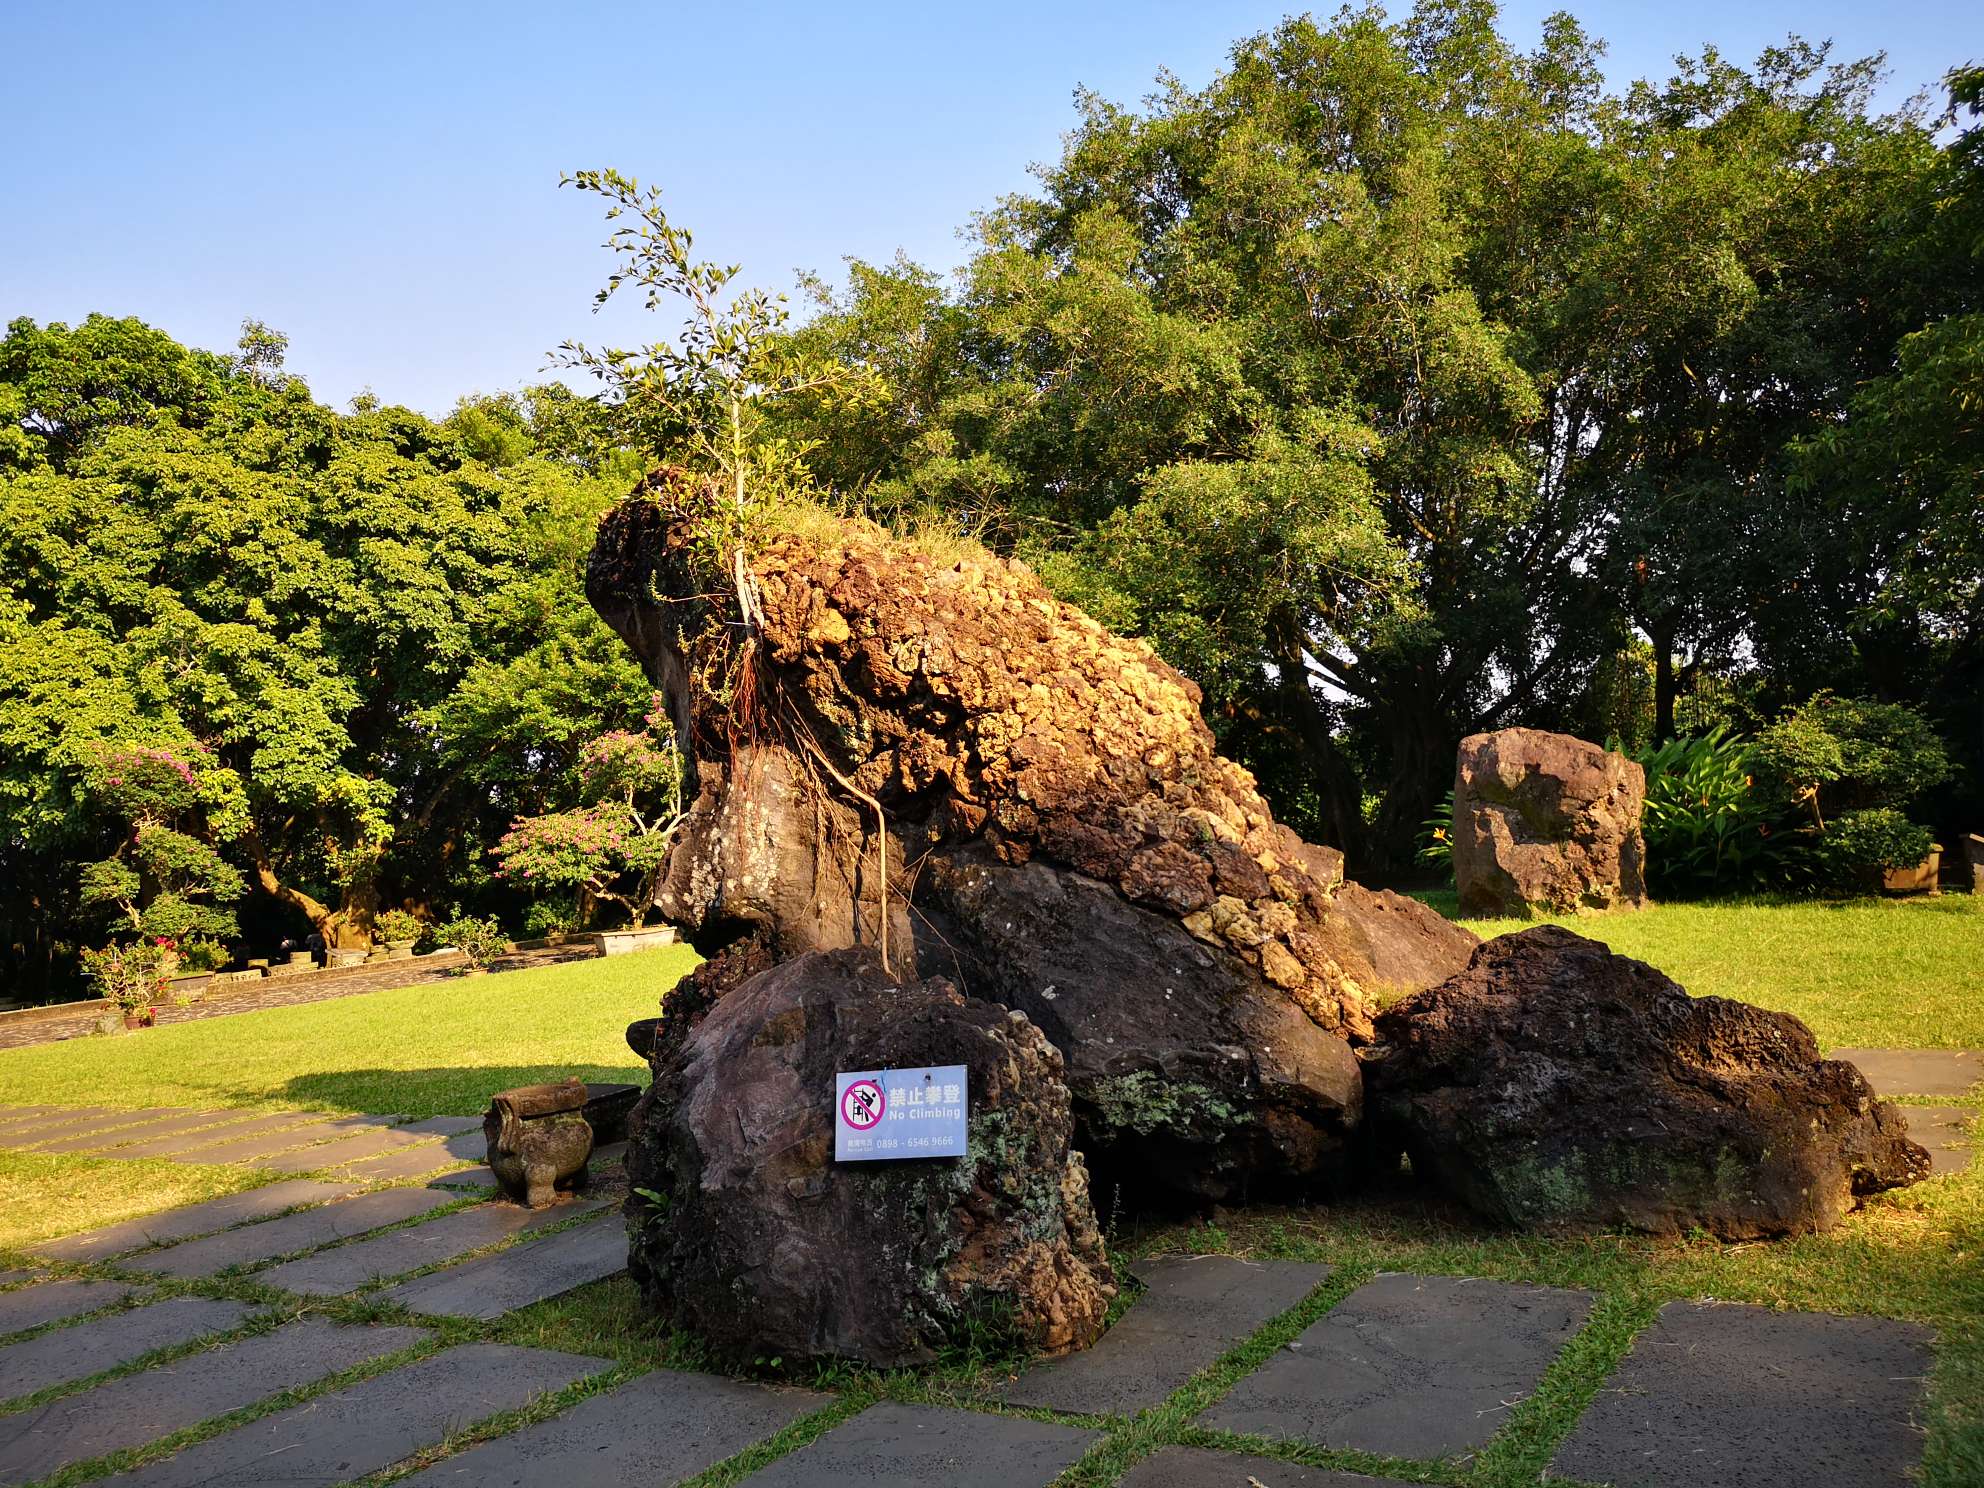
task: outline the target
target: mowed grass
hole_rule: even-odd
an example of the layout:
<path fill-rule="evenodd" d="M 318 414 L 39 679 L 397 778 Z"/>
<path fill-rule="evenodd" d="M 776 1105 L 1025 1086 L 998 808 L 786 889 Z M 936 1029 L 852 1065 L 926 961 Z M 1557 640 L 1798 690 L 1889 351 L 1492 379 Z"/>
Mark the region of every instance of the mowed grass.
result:
<path fill-rule="evenodd" d="M 0 1052 L 0 1103 L 95 1104 L 134 1108 L 156 1106 L 257 1106 L 424 1116 L 481 1114 L 495 1090 L 572 1075 L 588 1081 L 645 1082 L 646 1068 L 624 1042 L 628 1022 L 657 1013 L 661 995 L 696 963 L 694 951 L 678 947 L 458 979 L 150 1029 L 122 1037 L 93 1037 Z"/>
<path fill-rule="evenodd" d="M 1952 894 L 1904 900 L 1862 899 L 1834 902 L 1757 900 L 1661 903 L 1642 911 L 1518 920 L 1461 920 L 1485 938 L 1542 923 L 1558 923 L 1664 972 L 1696 995 L 1719 995 L 1793 1013 L 1809 1025 L 1823 1047 L 1984 1048 L 1984 896 Z M 1418 896 L 1449 917 L 1458 917 L 1452 890 Z"/>

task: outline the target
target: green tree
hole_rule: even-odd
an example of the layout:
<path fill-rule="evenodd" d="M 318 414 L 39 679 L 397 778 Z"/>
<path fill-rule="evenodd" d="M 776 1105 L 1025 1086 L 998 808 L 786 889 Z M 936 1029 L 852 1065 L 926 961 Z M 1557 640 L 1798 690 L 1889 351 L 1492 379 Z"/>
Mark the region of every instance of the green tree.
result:
<path fill-rule="evenodd" d="M 47 889 L 6 913 L 24 922 L 8 936 L 37 981 L 55 978 L 94 915 L 80 900 L 79 866 L 103 859 L 88 781 L 95 747 L 138 744 L 192 751 L 240 784 L 239 820 L 210 843 L 257 891 L 240 906 L 247 924 L 300 915 L 333 941 L 364 942 L 372 909 L 387 902 L 512 902 L 486 868 L 486 850 L 513 816 L 539 809 L 567 786 L 583 740 L 640 714 L 648 693 L 636 667 L 584 603 L 580 573 L 594 522 L 616 491 L 573 455 L 477 445 L 477 431 L 386 406 L 339 416 L 282 371 L 270 334 L 236 360 L 185 351 L 135 323 L 93 321 L 76 330 L 17 322 L 0 349 L 18 454 L 0 476 L 0 731 L 0 855 Z"/>

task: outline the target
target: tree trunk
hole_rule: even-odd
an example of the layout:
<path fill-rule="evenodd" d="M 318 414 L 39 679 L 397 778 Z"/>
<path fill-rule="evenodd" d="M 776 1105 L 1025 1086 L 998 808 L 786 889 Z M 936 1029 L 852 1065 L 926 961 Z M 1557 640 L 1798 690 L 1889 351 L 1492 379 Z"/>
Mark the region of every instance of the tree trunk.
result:
<path fill-rule="evenodd" d="M 369 948 L 373 942 L 369 931 L 360 921 L 362 917 L 369 924 L 369 915 L 361 916 L 360 911 L 376 905 L 376 891 L 369 882 L 362 889 L 348 890 L 340 907 L 333 909 L 302 890 L 280 881 L 257 833 L 251 828 L 247 838 L 258 886 L 270 896 L 303 912 L 327 947 Z"/>
<path fill-rule="evenodd" d="M 1366 848 L 1361 783 L 1337 746 L 1309 678 L 1302 631 L 1292 616 L 1282 615 L 1275 622 L 1281 708 L 1313 760 L 1329 844 L 1344 852 L 1347 865 L 1359 864 Z"/>
<path fill-rule="evenodd" d="M 1654 739 L 1655 744 L 1664 743 L 1675 736 L 1675 717 L 1677 684 L 1673 663 L 1674 626 L 1670 622 L 1657 622 L 1647 626 L 1655 657 L 1655 710 Z"/>

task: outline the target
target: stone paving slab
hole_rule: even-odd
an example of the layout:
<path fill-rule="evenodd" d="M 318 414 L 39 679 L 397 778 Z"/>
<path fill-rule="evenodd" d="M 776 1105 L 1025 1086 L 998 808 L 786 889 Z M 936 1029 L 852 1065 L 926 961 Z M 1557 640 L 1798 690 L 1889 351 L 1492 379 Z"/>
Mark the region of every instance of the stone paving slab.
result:
<path fill-rule="evenodd" d="M 380 1299 L 401 1303 L 415 1312 L 487 1320 L 619 1273 L 626 1268 L 628 1247 L 625 1229 L 616 1217 L 607 1216 L 542 1239 L 450 1267 L 378 1294 Z"/>
<path fill-rule="evenodd" d="M 486 1165 L 443 1174 L 429 1181 L 428 1187 L 460 1190 L 475 1189 L 493 1189 L 498 1186 L 493 1172 Z"/>
<path fill-rule="evenodd" d="M 273 1414 L 186 1448 L 175 1456 L 113 1480 L 133 1488 L 257 1488 L 272 1483 L 330 1486 L 368 1475 L 445 1439 L 450 1433 L 484 1417 L 523 1406 L 533 1398 L 612 1367 L 611 1362 L 562 1352 L 470 1343 Z"/>
<path fill-rule="evenodd" d="M 0 1121 L 0 1140 L 10 1145 L 23 1133 L 31 1129 L 78 1123 L 87 1119 L 108 1117 L 120 1114 L 114 1108 L 100 1107 L 42 1107 L 9 1115 Z"/>
<path fill-rule="evenodd" d="M 186 1108 L 154 1108 L 152 1109 L 116 1111 L 81 1117 L 63 1116 L 26 1126 L 8 1134 L 5 1140 L 9 1147 L 34 1148 L 46 1142 L 103 1134 L 152 1121 L 160 1121 L 189 1114 Z"/>
<path fill-rule="evenodd" d="M 1396 1481 L 1284 1462 L 1276 1459 L 1235 1454 L 1209 1449 L 1173 1446 L 1162 1449 L 1138 1464 L 1118 1481 L 1118 1488 L 1408 1488 Z"/>
<path fill-rule="evenodd" d="M 1971 1135 L 1972 1123 L 1984 1119 L 1984 1113 L 1975 1108 L 1956 1106 L 1904 1106 L 1899 1108 L 1906 1116 L 1909 1137 L 1929 1151 L 1932 1176 L 1960 1172 L 1968 1168 L 1975 1155 L 1974 1140 Z"/>
<path fill-rule="evenodd" d="M 697 1373 L 657 1370 L 582 1402 L 556 1418 L 479 1445 L 417 1473 L 394 1488 L 663 1488 L 680 1482 L 770 1436 L 795 1420 L 829 1405 L 833 1397 L 803 1390 L 753 1385 Z"/>
<path fill-rule="evenodd" d="M 774 1462 L 743 1480 L 751 1488 L 816 1488 L 828 1484 L 859 1484 L 867 1488 L 1040 1488 L 1059 1475 L 1099 1438 L 1100 1433 L 1061 1425 L 962 1410 L 890 1403 L 875 1405 L 830 1430 L 805 1447 Z"/>
<path fill-rule="evenodd" d="M 199 1142 L 221 1140 L 235 1124 L 247 1119 L 252 1113 L 244 1110 L 219 1109 L 187 1112 L 182 1115 L 91 1135 L 72 1137 L 42 1145 L 38 1150 L 49 1152 L 78 1153 L 101 1153 L 121 1157 L 131 1155 L 124 1150 L 127 1144 L 177 1138 L 192 1145 L 189 1133 L 197 1132 Z"/>
<path fill-rule="evenodd" d="M 210 1276 L 232 1266 L 252 1263 L 354 1237 L 386 1225 L 410 1219 L 451 1202 L 449 1195 L 424 1189 L 389 1189 L 328 1203 L 290 1215 L 188 1241 L 137 1257 L 126 1264 L 137 1270 L 184 1277 Z"/>
<path fill-rule="evenodd" d="M 304 1147 L 254 1160 L 256 1166 L 280 1171 L 299 1172 L 338 1167 L 355 1159 L 374 1156 L 418 1144 L 420 1139 L 396 1136 L 389 1128 L 376 1131 L 355 1133 L 318 1146 Z"/>
<path fill-rule="evenodd" d="M 221 1164 L 257 1160 L 294 1149 L 308 1143 L 339 1139 L 352 1135 L 356 1130 L 378 1124 L 374 1119 L 355 1117 L 319 1118 L 308 1123 L 254 1137 L 219 1139 L 212 1143 L 186 1149 L 173 1155 L 178 1161 Z"/>
<path fill-rule="evenodd" d="M 506 1202 L 463 1209 L 416 1226 L 393 1231 L 280 1265 L 260 1274 L 258 1280 L 294 1292 L 311 1295 L 340 1295 L 379 1279 L 397 1276 L 455 1258 L 467 1252 L 604 1208 L 600 1201 L 579 1206 L 555 1206 L 535 1211 Z"/>
<path fill-rule="evenodd" d="M 235 1341 L 44 1404 L 34 1410 L 0 1417 L 0 1486 L 40 1478 L 68 1464 L 147 1443 L 184 1428 L 246 1406 L 284 1390 L 305 1385 L 373 1358 L 409 1347 L 427 1337 L 426 1330 L 408 1327 L 344 1327 L 320 1320 L 306 1320 Z"/>
<path fill-rule="evenodd" d="M 245 1223 L 267 1219 L 288 1209 L 333 1201 L 358 1191 L 362 1184 L 290 1179 L 218 1198 L 27 1247 L 35 1254 L 59 1260 L 80 1262 L 105 1259 L 155 1245 L 213 1233 Z"/>
<path fill-rule="evenodd" d="M 1832 1051 L 1831 1058 L 1856 1064 L 1880 1096 L 1965 1096 L 1984 1081 L 1984 1055 L 1976 1051 L 1913 1049 L 1845 1048 Z"/>
<path fill-rule="evenodd" d="M 406 1132 L 447 1137 L 471 1133 L 479 1134 L 483 1131 L 482 1117 L 435 1116 L 403 1124 L 396 1129 Z"/>
<path fill-rule="evenodd" d="M 1329 1275 L 1329 1266 L 1204 1255 L 1139 1262 L 1131 1271 L 1148 1289 L 1095 1346 L 1080 1353 L 1031 1367 L 1003 1394 L 1007 1403 L 1081 1414 L 1131 1414 L 1162 1401 L 1195 1374 L 1302 1299 Z"/>
<path fill-rule="evenodd" d="M 159 1348 L 186 1343 L 203 1335 L 233 1330 L 256 1310 L 248 1304 L 195 1297 L 176 1297 L 58 1330 L 0 1349 L 0 1400 L 21 1396 L 108 1370 Z"/>
<path fill-rule="evenodd" d="M 116 1282 L 87 1280 L 58 1280 L 43 1282 L 0 1294 L 0 1335 L 16 1333 L 113 1304 L 129 1296 L 133 1288 Z"/>
<path fill-rule="evenodd" d="M 429 1141 L 420 1141 L 393 1151 L 339 1165 L 342 1172 L 371 1181 L 393 1181 L 426 1176 L 458 1161 L 439 1144 Z"/>
<path fill-rule="evenodd" d="M 1676 1302 L 1664 1306 L 1587 1410 L 1552 1462 L 1553 1473 L 1632 1488 L 1747 1488 L 1760 1483 L 1906 1486 L 1924 1448 L 1917 1410 L 1932 1363 L 1930 1330 L 1889 1319 L 1781 1312 L 1750 1306 Z"/>
<path fill-rule="evenodd" d="M 160 1136 L 119 1146 L 110 1154 L 120 1158 L 168 1158 L 184 1160 L 184 1154 L 219 1143 L 241 1141 L 282 1131 L 317 1120 L 316 1114 L 298 1111 L 273 1113 L 227 1124 L 224 1128 Z"/>
<path fill-rule="evenodd" d="M 1585 1292 L 1437 1276 L 1386 1273 L 1354 1292 L 1198 1419 L 1203 1426 L 1410 1458 L 1445 1458 L 1485 1444 L 1581 1325 L 1593 1301 Z"/>

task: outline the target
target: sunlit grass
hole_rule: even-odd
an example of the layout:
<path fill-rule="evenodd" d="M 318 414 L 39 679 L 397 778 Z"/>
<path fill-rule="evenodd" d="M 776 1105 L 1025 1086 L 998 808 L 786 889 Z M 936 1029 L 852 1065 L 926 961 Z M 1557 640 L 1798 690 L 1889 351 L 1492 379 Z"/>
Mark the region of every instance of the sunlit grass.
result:
<path fill-rule="evenodd" d="M 122 1037 L 94 1037 L 0 1052 L 0 1102 L 161 1106 L 266 1106 L 409 1115 L 479 1115 L 495 1090 L 570 1074 L 591 1081 L 642 1082 L 646 1069 L 623 1041 L 626 1023 L 657 1012 L 661 995 L 696 962 L 693 950 L 677 947 L 460 979 L 155 1028 Z"/>
<path fill-rule="evenodd" d="M 210 1199 L 257 1186 L 283 1175 L 257 1170 L 182 1164 L 164 1160 L 115 1160 L 0 1150 L 0 1250 L 22 1248 L 40 1241 Z"/>

